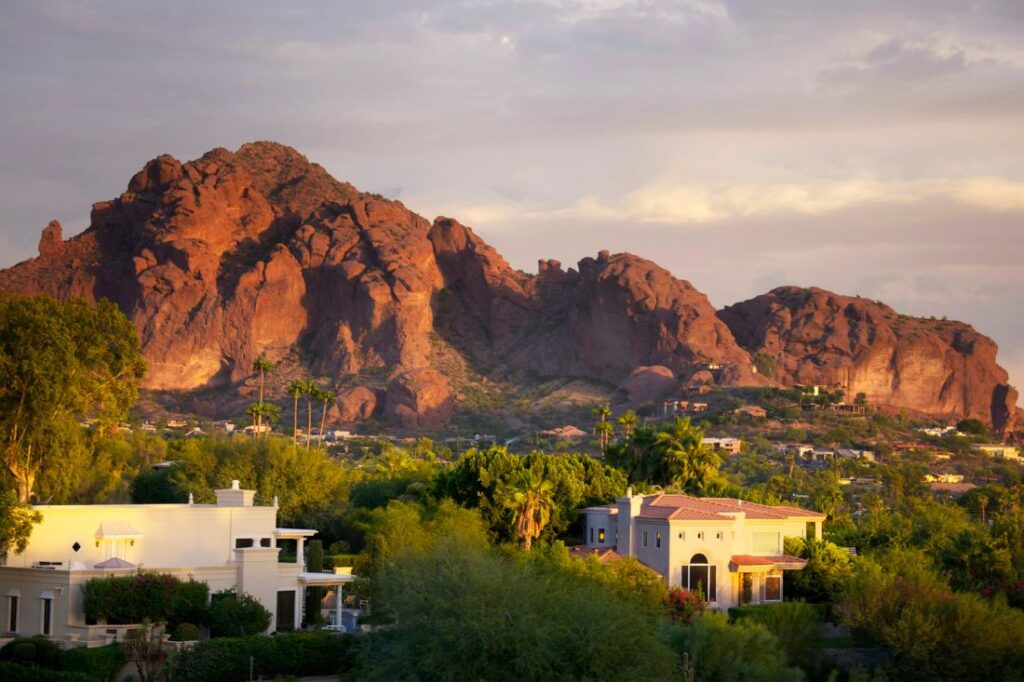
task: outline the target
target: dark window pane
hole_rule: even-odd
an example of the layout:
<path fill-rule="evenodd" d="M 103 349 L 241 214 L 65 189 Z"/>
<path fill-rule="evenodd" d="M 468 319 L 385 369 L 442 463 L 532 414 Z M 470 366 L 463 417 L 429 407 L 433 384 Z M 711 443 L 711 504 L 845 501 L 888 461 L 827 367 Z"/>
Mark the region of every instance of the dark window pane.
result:
<path fill-rule="evenodd" d="M 777 601 L 781 599 L 781 578 L 778 576 L 767 576 L 765 584 L 765 599 L 768 601 Z"/>

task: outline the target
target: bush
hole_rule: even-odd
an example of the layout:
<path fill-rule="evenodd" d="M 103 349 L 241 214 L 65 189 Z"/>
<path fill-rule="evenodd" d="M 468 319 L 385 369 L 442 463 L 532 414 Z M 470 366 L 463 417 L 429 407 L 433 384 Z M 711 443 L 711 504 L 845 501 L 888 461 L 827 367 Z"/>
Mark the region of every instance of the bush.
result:
<path fill-rule="evenodd" d="M 212 637 L 236 637 L 261 634 L 270 626 L 271 614 L 256 598 L 244 593 L 238 594 L 231 590 L 215 594 L 207 614 L 207 620 Z"/>
<path fill-rule="evenodd" d="M 785 654 L 778 640 L 764 626 L 750 620 L 743 620 L 731 625 L 724 614 L 708 612 L 694 618 L 689 626 L 666 626 L 667 639 L 680 656 L 688 652 L 697 682 L 739 681 L 760 682 L 794 681 L 805 679 L 800 670 L 787 667 Z"/>
<path fill-rule="evenodd" d="M 31 666 L 26 666 L 6 661 L 0 661 L 0 680 L 7 682 L 96 682 L 94 679 L 80 673 L 52 670 Z"/>
<path fill-rule="evenodd" d="M 91 579 L 82 586 L 83 610 L 87 618 L 95 621 L 104 620 L 113 624 L 131 624 L 146 621 L 175 623 L 199 619 L 204 610 L 209 588 L 205 583 L 193 581 L 184 582 L 171 575 L 155 573 L 139 573 L 134 575 Z"/>
<path fill-rule="evenodd" d="M 335 675 L 340 671 L 349 672 L 354 668 L 354 649 L 352 636 L 322 632 L 280 633 L 274 636 L 258 636 L 207 640 L 180 652 L 172 661 L 170 678 L 176 682 L 243 682 L 249 679 L 249 660 L 253 658 L 255 675 L 264 679 L 288 675 L 298 676 Z"/>
<path fill-rule="evenodd" d="M 7 661 L 13 661 L 25 665 L 32 665 L 55 669 L 59 666 L 60 648 L 53 642 L 40 634 L 32 637 L 15 638 L 0 650 L 0 660 Z"/>
<path fill-rule="evenodd" d="M 174 628 L 172 636 L 172 640 L 178 642 L 199 640 L 201 636 L 199 628 L 195 625 L 191 623 L 181 623 Z"/>
<path fill-rule="evenodd" d="M 815 670 L 818 666 L 817 644 L 819 639 L 820 627 L 824 620 L 826 611 L 825 605 L 811 604 L 801 601 L 793 601 L 774 604 L 742 607 L 729 609 L 729 615 L 735 621 L 749 620 L 765 626 L 779 641 L 787 653 L 790 664 L 799 666 L 807 671 Z"/>
<path fill-rule="evenodd" d="M 81 647 L 64 650 L 60 654 L 60 667 L 62 671 L 80 673 L 97 682 L 112 682 L 125 664 L 125 657 L 119 645 L 112 644 L 103 647 L 89 648 Z"/>

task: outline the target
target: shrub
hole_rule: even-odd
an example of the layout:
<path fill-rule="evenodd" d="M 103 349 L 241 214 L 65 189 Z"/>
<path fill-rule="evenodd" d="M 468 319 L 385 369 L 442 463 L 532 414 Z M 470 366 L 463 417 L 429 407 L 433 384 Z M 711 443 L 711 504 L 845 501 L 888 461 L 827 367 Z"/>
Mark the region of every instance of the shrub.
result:
<path fill-rule="evenodd" d="M 95 621 L 104 620 L 113 624 L 126 624 L 139 623 L 145 620 L 173 623 L 199 619 L 204 610 L 209 588 L 205 583 L 192 581 L 184 582 L 170 575 L 155 573 L 140 573 L 133 575 L 91 579 L 83 585 L 83 610 L 87 618 Z"/>
<path fill-rule="evenodd" d="M 703 613 L 707 603 L 701 597 L 699 593 L 679 588 L 670 588 L 666 598 L 666 602 L 670 619 L 674 623 L 678 622 L 689 625 L 694 617 Z"/>
<path fill-rule="evenodd" d="M 96 682 L 94 679 L 80 673 L 52 670 L 31 666 L 26 666 L 6 661 L 0 661 L 0 680 L 7 682 Z"/>
<path fill-rule="evenodd" d="M 32 665 L 55 669 L 59 666 L 60 649 L 56 644 L 44 636 L 37 635 L 32 637 L 14 639 L 3 647 L 0 651 L 0 660 L 11 661 L 26 665 Z"/>
<path fill-rule="evenodd" d="M 177 642 L 188 641 L 194 641 L 199 640 L 201 636 L 199 628 L 195 625 L 191 623 L 181 623 L 173 629 L 172 640 Z"/>
<path fill-rule="evenodd" d="M 272 637 L 258 636 L 207 640 L 179 653 L 172 662 L 170 678 L 177 682 L 242 682 L 249 679 L 249 661 L 252 656 L 255 676 L 265 678 L 290 675 L 298 676 L 335 675 L 340 671 L 349 672 L 354 668 L 354 649 L 352 636 L 322 632 L 280 633 Z"/>
<path fill-rule="evenodd" d="M 235 637 L 262 634 L 268 627 L 271 620 L 271 614 L 256 598 L 244 593 L 237 594 L 230 589 L 215 595 L 207 613 L 207 620 L 212 637 Z"/>
<path fill-rule="evenodd" d="M 81 673 L 98 682 L 112 682 L 125 664 L 124 655 L 119 645 L 112 644 L 102 647 L 89 648 L 81 647 L 64 650 L 60 654 L 60 667 L 63 671 Z"/>
<path fill-rule="evenodd" d="M 821 625 L 824 620 L 826 609 L 824 605 L 811 605 L 801 600 L 753 607 L 743 607 L 729 610 L 730 617 L 737 621 L 748 619 L 764 625 L 779 641 L 787 653 L 790 664 L 799 666 L 808 671 L 818 668 L 817 647 Z"/>

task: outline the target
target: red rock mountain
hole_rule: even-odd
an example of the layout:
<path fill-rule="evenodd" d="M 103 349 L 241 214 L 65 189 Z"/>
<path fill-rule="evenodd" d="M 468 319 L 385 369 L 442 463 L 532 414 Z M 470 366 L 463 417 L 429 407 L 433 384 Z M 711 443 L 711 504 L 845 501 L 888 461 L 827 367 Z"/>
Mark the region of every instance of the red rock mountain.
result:
<path fill-rule="evenodd" d="M 841 386 L 849 397 L 863 392 L 871 404 L 905 409 L 922 414 L 946 418 L 977 417 L 1001 429 L 1017 419 L 1017 392 L 1008 385 L 1008 373 L 996 363 L 996 344 L 969 325 L 953 321 L 915 318 L 900 314 L 885 304 L 858 297 L 843 296 L 817 288 L 780 287 L 760 296 L 725 308 L 719 314 L 742 346 L 751 353 L 765 353 L 775 360 L 776 380 L 783 384 L 817 384 Z"/>
<path fill-rule="evenodd" d="M 450 419 L 459 395 L 459 374 L 470 368 L 486 379 L 572 377 L 626 387 L 619 395 L 662 394 L 668 385 L 708 379 L 708 364 L 721 365 L 715 379 L 726 385 L 761 385 L 769 380 L 753 372 L 751 354 L 763 348 L 780 359 L 778 381 L 788 384 L 851 369 L 858 388 L 889 404 L 941 415 L 970 414 L 998 422 L 1015 397 L 995 359 L 995 344 L 964 325 L 921 321 L 887 324 L 880 305 L 865 318 L 832 312 L 830 301 L 860 301 L 814 291 L 812 303 L 788 304 L 802 289 L 784 297 L 776 291 L 717 313 L 704 294 L 650 261 L 628 254 L 601 253 L 565 270 L 557 261 L 541 261 L 536 276 L 517 271 L 470 229 L 447 217 L 428 222 L 396 201 L 358 191 L 286 146 L 259 141 L 232 152 L 218 148 L 187 164 L 165 155 L 147 163 L 119 198 L 94 204 L 88 229 L 64 242 L 59 222 L 44 228 L 37 257 L 0 272 L 0 290 L 112 299 L 135 321 L 149 365 L 146 388 L 173 391 L 217 388 L 232 390 L 251 377 L 251 362 L 261 353 L 335 383 L 341 390 L 333 414 L 345 422 L 377 415 L 410 428 L 434 428 Z M 944 361 L 960 363 L 951 371 L 940 370 Z"/>

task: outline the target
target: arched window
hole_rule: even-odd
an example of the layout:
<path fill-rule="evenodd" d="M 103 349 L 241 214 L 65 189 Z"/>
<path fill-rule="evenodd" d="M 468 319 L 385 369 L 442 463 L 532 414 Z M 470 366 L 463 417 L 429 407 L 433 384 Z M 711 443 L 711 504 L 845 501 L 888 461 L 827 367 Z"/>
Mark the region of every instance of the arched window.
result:
<path fill-rule="evenodd" d="M 693 592 L 699 591 L 708 602 L 717 602 L 717 566 L 710 565 L 705 555 L 698 553 L 691 557 L 690 562 L 682 567 L 681 584 L 683 588 Z"/>

